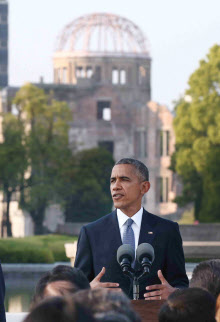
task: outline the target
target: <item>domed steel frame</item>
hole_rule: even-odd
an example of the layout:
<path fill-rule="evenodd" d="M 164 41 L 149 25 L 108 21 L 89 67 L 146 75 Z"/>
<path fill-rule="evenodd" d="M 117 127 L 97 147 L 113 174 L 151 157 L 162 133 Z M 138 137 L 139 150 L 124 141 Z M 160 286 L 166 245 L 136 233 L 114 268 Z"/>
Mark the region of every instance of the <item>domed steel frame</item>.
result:
<path fill-rule="evenodd" d="M 116 53 L 121 54 L 126 53 L 130 53 L 149 56 L 149 47 L 148 42 L 140 28 L 129 20 L 117 15 L 105 13 L 93 13 L 95 14 L 86 15 L 78 18 L 66 26 L 58 37 L 57 46 L 56 50 L 60 52 L 64 51 L 73 52 L 90 53 L 94 52 L 103 53 Z"/>

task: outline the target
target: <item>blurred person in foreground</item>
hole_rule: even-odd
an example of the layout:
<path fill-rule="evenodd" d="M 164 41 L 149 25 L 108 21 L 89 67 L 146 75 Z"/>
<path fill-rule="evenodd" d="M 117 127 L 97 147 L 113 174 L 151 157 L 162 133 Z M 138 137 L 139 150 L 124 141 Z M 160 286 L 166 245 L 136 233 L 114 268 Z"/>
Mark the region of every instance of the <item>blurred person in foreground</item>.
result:
<path fill-rule="evenodd" d="M 94 322 L 93 316 L 89 311 L 79 304 L 75 303 L 74 302 L 71 297 L 60 297 L 54 296 L 56 297 L 51 297 L 47 298 L 34 307 L 32 311 L 26 317 L 23 322 Z"/>
<path fill-rule="evenodd" d="M 160 322 L 215 322 L 215 300 L 213 296 L 207 291 L 203 289 L 199 288 L 189 288 L 187 289 L 177 290 L 169 296 L 167 300 L 160 309 L 158 317 Z"/>
<path fill-rule="evenodd" d="M 127 317 L 123 314 L 116 312 L 111 311 L 107 313 L 104 313 L 96 314 L 96 321 L 107 322 L 132 322 L 132 320 L 131 319 Z"/>
<path fill-rule="evenodd" d="M 202 288 L 208 290 L 217 300 L 217 298 L 220 293 L 220 259 L 213 259 L 201 262 L 194 268 L 190 282 L 190 287 L 197 287 Z"/>
<path fill-rule="evenodd" d="M 85 290 L 80 291 L 73 295 L 74 302 L 78 303 L 86 308 L 92 312 L 94 318 L 99 321 L 113 321 L 113 315 L 118 316 L 118 320 L 123 322 L 123 320 L 130 322 L 139 322 L 141 321 L 138 314 L 134 310 L 131 305 L 130 299 L 122 292 L 115 292 L 114 290 L 110 290 L 105 288 L 95 288 L 97 289 Z"/>
<path fill-rule="evenodd" d="M 220 322 L 220 294 L 219 294 L 216 301 L 216 316 L 215 317 L 217 322 Z"/>
<path fill-rule="evenodd" d="M 150 272 L 147 276 L 143 278 L 140 284 L 140 298 L 148 300 L 157 300 L 166 299 L 177 288 L 181 288 L 188 287 L 188 279 L 185 270 L 185 263 L 182 245 L 182 241 L 179 230 L 178 224 L 154 215 L 146 211 L 142 206 L 142 197 L 150 190 L 149 173 L 147 167 L 141 162 L 137 160 L 128 158 L 124 158 L 117 162 L 112 170 L 110 181 L 110 189 L 114 205 L 116 209 L 111 213 L 94 222 L 82 227 L 79 238 L 75 263 L 75 267 L 80 268 L 85 274 L 91 283 L 91 288 L 98 287 L 116 288 L 120 287 L 131 299 L 133 297 L 132 288 L 129 278 L 124 275 L 116 257 L 118 248 L 123 244 L 131 244 L 135 252 L 139 244 L 144 243 L 149 243 L 153 246 L 155 253 L 155 258 Z M 136 260 L 133 267 L 137 270 L 142 267 Z"/>
<path fill-rule="evenodd" d="M 74 268 L 70 266 L 64 265 L 58 265 L 50 272 L 48 272 L 41 277 L 36 286 L 31 307 L 35 306 L 37 304 L 45 298 L 51 296 L 62 296 L 72 294 L 80 290 L 85 289 L 89 289 L 90 285 L 85 275 L 80 269 Z"/>

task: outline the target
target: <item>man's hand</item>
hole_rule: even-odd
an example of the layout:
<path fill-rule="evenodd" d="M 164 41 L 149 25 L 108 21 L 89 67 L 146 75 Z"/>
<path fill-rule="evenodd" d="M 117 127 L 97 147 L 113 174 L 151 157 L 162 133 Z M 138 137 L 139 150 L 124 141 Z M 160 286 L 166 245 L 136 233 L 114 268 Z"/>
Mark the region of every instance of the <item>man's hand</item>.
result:
<path fill-rule="evenodd" d="M 91 288 L 109 288 L 115 291 L 121 291 L 121 290 L 119 287 L 118 289 L 119 285 L 118 283 L 103 282 L 105 283 L 100 282 L 100 281 L 102 277 L 105 273 L 105 267 L 103 267 L 101 271 L 90 283 Z"/>
<path fill-rule="evenodd" d="M 162 300 L 160 299 L 166 300 L 170 294 L 174 292 L 177 289 L 170 285 L 164 277 L 160 269 L 158 272 L 158 277 L 160 280 L 162 284 L 147 286 L 145 290 L 152 291 L 144 294 L 145 300 Z"/>

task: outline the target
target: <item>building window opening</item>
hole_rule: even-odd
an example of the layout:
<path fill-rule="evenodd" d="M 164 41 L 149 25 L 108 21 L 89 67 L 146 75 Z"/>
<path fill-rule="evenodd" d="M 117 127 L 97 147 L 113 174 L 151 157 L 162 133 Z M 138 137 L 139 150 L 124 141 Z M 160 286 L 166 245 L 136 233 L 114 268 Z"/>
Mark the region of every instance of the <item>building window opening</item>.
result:
<path fill-rule="evenodd" d="M 91 78 L 93 74 L 93 72 L 92 67 L 88 66 L 86 69 L 86 76 L 87 78 Z"/>
<path fill-rule="evenodd" d="M 57 82 L 60 83 L 61 83 L 61 71 L 59 67 L 57 70 Z"/>
<path fill-rule="evenodd" d="M 86 74 L 85 76 L 85 69 L 84 71 L 83 67 L 79 66 L 81 67 L 77 67 L 76 70 L 76 77 L 79 78 L 85 78 Z"/>
<path fill-rule="evenodd" d="M 112 71 L 112 84 L 115 84 L 113 85 L 118 84 L 119 84 L 119 72 L 115 67 Z"/>
<path fill-rule="evenodd" d="M 100 82 L 101 80 L 101 66 L 96 66 L 95 69 L 95 73 L 94 78 L 96 82 Z"/>
<path fill-rule="evenodd" d="M 125 83 L 126 85 L 126 71 L 125 70 L 121 70 L 120 73 L 120 84 L 124 85 Z"/>
<path fill-rule="evenodd" d="M 108 121 L 112 120 L 111 119 L 111 109 L 107 107 L 108 108 L 104 108 L 103 111 L 103 120 Z"/>
<path fill-rule="evenodd" d="M 169 178 L 167 177 L 160 177 L 158 178 L 157 179 L 157 191 L 159 192 L 157 198 L 157 200 L 161 203 L 167 203 L 169 200 L 168 195 L 169 197 Z"/>
<path fill-rule="evenodd" d="M 169 131 L 166 131 L 166 135 L 165 133 L 166 137 L 166 155 L 168 156 L 170 154 L 169 147 L 170 133 Z"/>
<path fill-rule="evenodd" d="M 114 142 L 112 141 L 101 141 L 98 143 L 99 147 L 106 149 L 108 151 L 113 155 L 114 151 Z"/>
<path fill-rule="evenodd" d="M 163 156 L 163 131 L 160 131 L 160 156 Z"/>
<path fill-rule="evenodd" d="M 146 68 L 145 70 L 144 66 L 140 66 L 139 69 L 139 85 L 143 84 L 146 77 Z"/>
<path fill-rule="evenodd" d="M 63 83 L 67 83 L 67 69 L 65 66 L 63 69 L 63 79 L 62 77 Z"/>
<path fill-rule="evenodd" d="M 169 156 L 170 152 L 169 150 L 170 132 L 168 131 L 160 131 L 160 156 Z"/>
<path fill-rule="evenodd" d="M 139 158 L 143 158 L 147 157 L 147 132 L 145 131 L 136 131 L 135 134 L 135 155 Z"/>
<path fill-rule="evenodd" d="M 99 101 L 97 104 L 97 119 L 100 120 L 110 121 L 111 119 L 111 105 L 110 101 Z"/>

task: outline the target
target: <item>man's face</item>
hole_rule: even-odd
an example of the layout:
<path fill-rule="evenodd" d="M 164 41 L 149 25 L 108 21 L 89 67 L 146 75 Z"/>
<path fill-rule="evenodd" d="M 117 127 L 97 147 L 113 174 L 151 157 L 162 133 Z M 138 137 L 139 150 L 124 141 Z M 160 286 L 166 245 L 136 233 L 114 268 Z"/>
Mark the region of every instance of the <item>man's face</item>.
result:
<path fill-rule="evenodd" d="M 141 207 L 141 202 L 143 195 L 149 190 L 150 186 L 149 181 L 141 181 L 133 165 L 127 164 L 120 164 L 113 167 L 110 181 L 110 185 L 111 193 L 113 201 L 115 208 L 121 209 L 126 215 L 130 217 L 136 213 Z"/>

